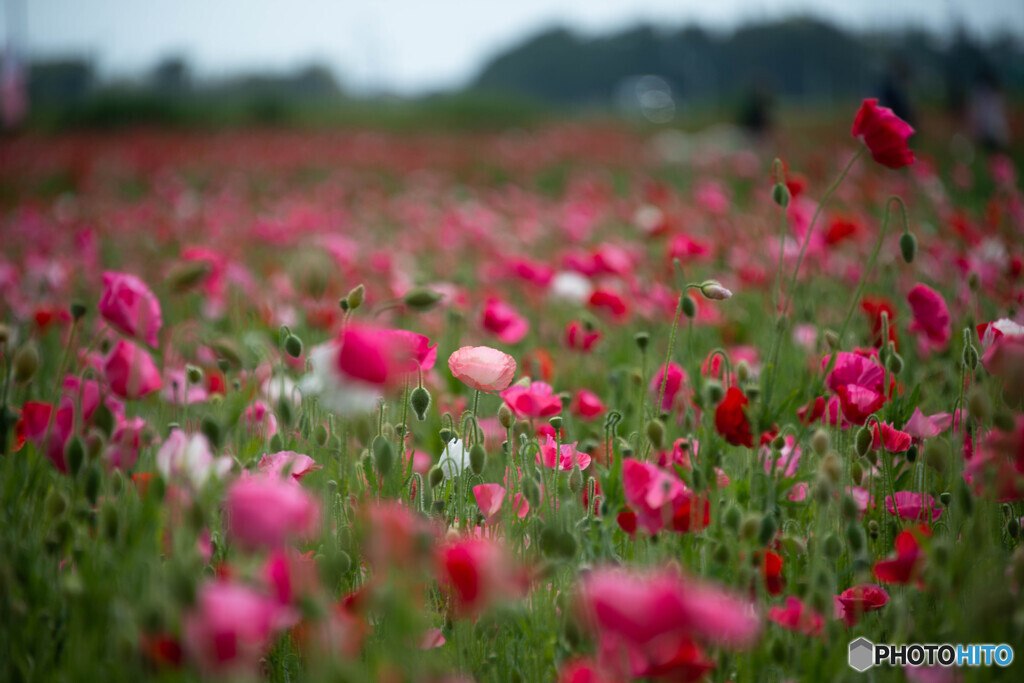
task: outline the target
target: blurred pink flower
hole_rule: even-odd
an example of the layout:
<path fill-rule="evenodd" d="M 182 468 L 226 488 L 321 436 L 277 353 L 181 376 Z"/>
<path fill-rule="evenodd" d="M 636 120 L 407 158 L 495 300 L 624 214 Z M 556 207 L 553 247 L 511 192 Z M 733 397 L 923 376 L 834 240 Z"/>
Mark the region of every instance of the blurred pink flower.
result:
<path fill-rule="evenodd" d="M 263 455 L 258 464 L 258 469 L 260 473 L 272 479 L 282 479 L 287 471 L 289 480 L 298 482 L 308 473 L 322 468 L 323 466 L 317 464 L 310 456 L 290 451 L 283 451 L 275 453 Z"/>
<path fill-rule="evenodd" d="M 158 343 L 158 334 L 163 324 L 159 302 L 144 282 L 134 275 L 110 271 L 105 271 L 102 276 L 103 288 L 98 307 L 100 315 L 117 330 L 129 336 L 140 339 L 150 346 L 155 347 Z"/>
<path fill-rule="evenodd" d="M 948 344 L 951 336 L 951 318 L 945 301 L 938 292 L 923 284 L 918 283 L 909 293 L 907 299 L 913 314 L 913 321 L 910 327 L 911 331 L 919 333 L 919 346 L 926 352 L 944 349 Z"/>
<path fill-rule="evenodd" d="M 937 506 L 934 498 L 929 494 L 924 494 L 907 491 L 898 491 L 893 495 L 886 496 L 885 501 L 886 508 L 890 514 L 897 515 L 902 519 L 923 520 L 929 522 L 938 519 L 943 511 L 941 507 Z"/>
<path fill-rule="evenodd" d="M 498 299 L 490 298 L 486 303 L 482 315 L 482 327 L 496 336 L 500 341 L 506 344 L 516 344 L 524 338 L 529 330 L 529 324 L 527 320 L 519 315 L 510 305 Z"/>
<path fill-rule="evenodd" d="M 160 373 L 149 354 L 131 342 L 123 339 L 118 341 L 103 361 L 103 371 L 105 379 L 114 393 L 121 398 L 138 399 L 160 389 L 162 385 Z"/>
<path fill-rule="evenodd" d="M 578 464 L 581 470 L 585 470 L 591 463 L 591 458 L 588 454 L 580 452 L 576 449 L 577 442 L 569 443 L 562 443 L 559 449 L 558 443 L 549 435 L 544 443 L 540 444 L 540 449 L 536 456 L 536 464 L 559 471 L 569 471 L 573 469 L 574 465 Z"/>
<path fill-rule="evenodd" d="M 316 532 L 319 519 L 319 508 L 315 500 L 301 487 L 281 480 L 262 475 L 243 477 L 229 487 L 226 498 L 227 530 L 230 537 L 249 549 L 264 548 L 275 549 L 282 547 L 289 538 L 309 538 Z"/>
<path fill-rule="evenodd" d="M 562 402 L 558 395 L 554 394 L 551 386 L 544 382 L 533 382 L 527 387 L 516 385 L 511 387 L 500 393 L 500 395 L 518 419 L 547 418 L 558 414 L 562 409 Z"/>

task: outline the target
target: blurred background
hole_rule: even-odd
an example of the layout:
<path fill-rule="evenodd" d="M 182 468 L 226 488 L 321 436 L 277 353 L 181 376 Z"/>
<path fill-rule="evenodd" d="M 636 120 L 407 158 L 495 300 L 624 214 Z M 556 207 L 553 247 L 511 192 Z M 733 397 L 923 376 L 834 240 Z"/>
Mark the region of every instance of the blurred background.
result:
<path fill-rule="evenodd" d="M 495 127 L 526 124 L 547 117 L 571 115 L 625 117 L 644 125 L 696 126 L 727 121 L 760 135 L 789 110 L 844 110 L 864 96 L 876 96 L 912 124 L 922 108 L 961 118 L 986 145 L 1007 145 L 1024 88 L 1024 3 L 1019 0 L 773 0 L 621 0 L 481 2 L 450 0 L 378 0 L 369 3 L 338 0 L 180 0 L 156 3 L 127 0 L 2 0 L 2 106 L 6 130 L 120 127 L 126 125 L 338 125 Z"/>

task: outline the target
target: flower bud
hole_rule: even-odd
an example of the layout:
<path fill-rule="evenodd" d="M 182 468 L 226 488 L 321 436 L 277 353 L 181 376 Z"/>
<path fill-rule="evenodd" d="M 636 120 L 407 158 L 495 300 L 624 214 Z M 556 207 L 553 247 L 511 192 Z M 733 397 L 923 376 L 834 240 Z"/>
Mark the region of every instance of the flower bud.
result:
<path fill-rule="evenodd" d="M 772 193 L 773 201 L 779 206 L 783 208 L 787 208 L 790 202 L 791 195 L 787 186 L 782 183 L 776 183 L 773 188 Z"/>
<path fill-rule="evenodd" d="M 554 416 L 549 419 L 549 423 L 553 429 L 557 431 L 562 428 L 563 420 L 561 416 Z"/>
<path fill-rule="evenodd" d="M 271 436 L 268 446 L 271 452 L 279 452 L 284 450 L 284 445 L 283 440 L 279 433 L 275 433 L 275 434 Z"/>
<path fill-rule="evenodd" d="M 786 442 L 784 434 L 779 434 L 771 441 L 771 445 L 772 449 L 777 450 L 782 450 L 786 446 Z"/>
<path fill-rule="evenodd" d="M 73 476 L 77 475 L 85 461 L 85 449 L 82 440 L 79 436 L 75 435 L 70 438 L 65 447 L 64 454 L 69 473 Z"/>
<path fill-rule="evenodd" d="M 826 453 L 830 444 L 830 439 L 827 431 L 819 428 L 813 433 L 811 440 L 811 445 L 813 452 L 820 456 Z"/>
<path fill-rule="evenodd" d="M 471 471 L 476 475 L 481 475 L 486 465 L 487 456 L 484 447 L 480 443 L 476 443 L 470 448 L 469 455 L 469 463 Z"/>
<path fill-rule="evenodd" d="M 768 545 L 774 537 L 777 530 L 777 525 L 774 516 L 770 514 L 767 514 L 762 517 L 758 532 L 758 541 L 763 546 Z"/>
<path fill-rule="evenodd" d="M 713 280 L 709 280 L 700 285 L 700 291 L 705 298 L 712 300 L 727 300 L 733 296 L 732 292 L 724 287 L 718 282 Z"/>
<path fill-rule="evenodd" d="M 859 523 L 851 522 L 846 526 L 845 533 L 846 539 L 853 553 L 858 553 L 864 548 L 865 540 L 863 527 Z"/>
<path fill-rule="evenodd" d="M 890 355 L 887 361 L 887 368 L 895 375 L 899 375 L 902 371 L 904 367 L 904 362 L 901 356 L 897 353 L 894 350 Z"/>
<path fill-rule="evenodd" d="M 101 482 L 101 473 L 97 464 L 93 463 L 86 470 L 84 486 L 84 491 L 87 499 L 91 505 L 95 506 L 99 493 Z"/>
<path fill-rule="evenodd" d="M 35 374 L 38 369 L 40 362 L 39 354 L 35 346 L 26 343 L 15 355 L 13 361 L 14 374 L 15 382 L 19 384 L 27 383 Z"/>
<path fill-rule="evenodd" d="M 71 303 L 69 311 L 73 321 L 77 322 L 84 317 L 87 311 L 87 307 L 82 303 L 77 301 Z"/>
<path fill-rule="evenodd" d="M 856 451 L 859 456 L 865 456 L 871 448 L 873 436 L 870 430 L 865 426 L 859 429 L 855 437 L 855 447 Z"/>
<path fill-rule="evenodd" d="M 654 448 L 660 450 L 664 447 L 665 431 L 665 426 L 659 419 L 651 419 L 646 426 L 646 432 L 647 436 Z"/>
<path fill-rule="evenodd" d="M 952 501 L 952 495 L 948 492 L 942 492 L 939 496 L 939 500 L 942 505 L 947 508 L 949 507 Z"/>
<path fill-rule="evenodd" d="M 841 474 L 842 467 L 841 462 L 838 456 L 835 452 L 829 452 L 821 461 L 819 467 L 820 474 L 826 477 L 834 485 L 838 484 Z"/>
<path fill-rule="evenodd" d="M 457 438 L 456 433 L 452 430 L 448 428 L 441 428 L 438 433 L 441 440 L 442 444 L 446 444 L 450 443 L 452 439 Z"/>
<path fill-rule="evenodd" d="M 879 523 L 875 520 L 870 520 L 868 523 L 868 534 L 873 540 L 878 538 L 879 533 Z"/>
<path fill-rule="evenodd" d="M 736 368 L 737 378 L 741 383 L 745 383 L 750 378 L 750 367 L 746 360 L 740 360 L 737 364 Z"/>
<path fill-rule="evenodd" d="M 860 516 L 860 511 L 852 497 L 848 495 L 842 495 L 840 499 L 840 512 L 844 518 L 851 521 L 856 519 Z"/>
<path fill-rule="evenodd" d="M 964 516 L 969 517 L 973 514 L 974 506 L 974 497 L 970 490 L 966 481 L 960 479 L 956 486 L 957 502 L 959 507 L 962 509 Z"/>
<path fill-rule="evenodd" d="M 374 459 L 374 464 L 376 471 L 380 474 L 381 478 L 385 478 L 391 472 L 395 458 L 394 450 L 391 442 L 382 436 L 377 436 L 372 443 L 372 447 Z"/>
<path fill-rule="evenodd" d="M 917 249 L 917 241 L 916 236 L 911 233 L 907 232 L 901 236 L 899 244 L 901 254 L 905 263 L 910 264 L 914 261 Z"/>
<path fill-rule="evenodd" d="M 988 396 L 979 386 L 976 385 L 971 388 L 967 399 L 968 409 L 971 416 L 982 422 L 986 422 L 991 418 L 992 408 L 991 402 Z"/>
<path fill-rule="evenodd" d="M 321 447 L 325 446 L 328 440 L 328 433 L 326 427 L 319 423 L 314 430 L 314 439 L 317 445 Z"/>
<path fill-rule="evenodd" d="M 403 299 L 403 303 L 408 307 L 418 312 L 425 312 L 430 310 L 436 306 L 445 296 L 430 289 L 420 287 L 413 289 L 406 293 Z"/>
<path fill-rule="evenodd" d="M 827 505 L 832 502 L 832 498 L 833 488 L 831 480 L 827 477 L 819 474 L 814 483 L 812 491 L 814 497 L 817 502 L 822 505 Z"/>
<path fill-rule="evenodd" d="M 972 271 L 968 276 L 967 284 L 972 292 L 976 292 L 980 288 L 981 282 L 979 274 L 976 272 Z"/>
<path fill-rule="evenodd" d="M 427 412 L 431 403 L 431 398 L 430 394 L 426 388 L 418 385 L 411 393 L 410 398 L 410 404 L 418 421 L 425 421 Z"/>
<path fill-rule="evenodd" d="M 850 470 L 850 474 L 852 482 L 855 486 L 861 485 L 863 478 L 863 469 L 860 463 L 855 461 L 851 466 Z"/>
<path fill-rule="evenodd" d="M 526 476 L 521 480 L 522 491 L 524 496 L 533 508 L 539 504 L 540 498 L 540 491 L 537 481 L 530 476 Z"/>
<path fill-rule="evenodd" d="M 752 512 L 747 514 L 743 519 L 740 528 L 741 537 L 745 539 L 750 539 L 759 535 L 762 523 L 761 515 Z"/>
<path fill-rule="evenodd" d="M 119 522 L 117 510 L 111 503 L 107 502 L 102 506 L 100 516 L 101 528 L 103 533 L 109 541 L 117 538 L 119 527 Z"/>
<path fill-rule="evenodd" d="M 723 518 L 723 522 L 725 526 L 733 531 L 738 531 L 742 520 L 742 514 L 739 508 L 735 505 L 730 505 L 726 510 Z"/>
<path fill-rule="evenodd" d="M 694 318 L 697 313 L 696 301 L 687 294 L 683 296 L 682 305 L 682 312 L 689 318 Z"/>
<path fill-rule="evenodd" d="M 47 512 L 50 518 L 55 520 L 60 519 L 64 515 L 68 508 L 69 503 L 66 494 L 56 489 L 51 489 L 46 498 L 45 504 Z"/>
<path fill-rule="evenodd" d="M 715 563 L 723 565 L 730 564 L 731 556 L 729 548 L 725 543 L 719 543 L 715 548 L 712 558 Z"/>
<path fill-rule="evenodd" d="M 708 380 L 706 384 L 705 391 L 708 400 L 712 405 L 716 405 L 722 401 L 725 392 L 720 382 L 713 380 Z"/>
<path fill-rule="evenodd" d="M 965 366 L 972 370 L 977 368 L 979 361 L 979 355 L 976 349 L 973 345 L 969 344 L 964 347 L 962 354 L 962 361 Z"/>
<path fill-rule="evenodd" d="M 438 465 L 434 465 L 430 470 L 428 474 L 428 483 L 433 488 L 437 487 L 444 479 L 444 474 L 442 470 Z"/>
<path fill-rule="evenodd" d="M 284 349 L 287 354 L 293 358 L 298 358 L 302 355 L 303 349 L 303 345 L 301 339 L 294 334 L 290 334 L 285 338 L 284 345 Z"/>
<path fill-rule="evenodd" d="M 186 365 L 186 378 L 189 384 L 196 385 L 202 381 L 203 377 L 203 373 L 200 368 L 192 365 Z"/>
<path fill-rule="evenodd" d="M 1009 519 L 1006 526 L 1007 532 L 1010 537 L 1014 539 L 1018 539 L 1020 532 L 1020 524 L 1019 519 L 1014 517 Z"/>
<path fill-rule="evenodd" d="M 824 333 L 824 338 L 829 349 L 834 350 L 838 347 L 839 341 L 838 335 L 835 331 L 831 330 L 826 330 Z"/>
<path fill-rule="evenodd" d="M 908 463 L 913 463 L 915 462 L 919 452 L 919 448 L 916 444 L 912 444 L 905 453 L 905 457 Z"/>
<path fill-rule="evenodd" d="M 583 483 L 583 478 L 582 473 L 578 464 L 575 464 L 569 476 L 569 488 L 574 494 L 578 494 L 581 491 Z"/>
<path fill-rule="evenodd" d="M 649 333 L 645 332 L 639 332 L 634 335 L 634 340 L 637 346 L 641 351 L 645 351 L 649 345 L 650 337 Z"/>
<path fill-rule="evenodd" d="M 837 559 L 842 553 L 842 543 L 837 535 L 831 532 L 824 540 L 822 547 L 822 551 L 827 558 L 833 560 Z"/>
<path fill-rule="evenodd" d="M 363 284 L 360 284 L 350 290 L 345 299 L 347 303 L 349 310 L 355 310 L 359 308 L 363 302 L 365 297 L 365 288 Z"/>
<path fill-rule="evenodd" d="M 498 410 L 497 416 L 500 425 L 507 430 L 513 426 L 515 422 L 515 417 L 513 413 L 506 403 L 502 403 Z"/>

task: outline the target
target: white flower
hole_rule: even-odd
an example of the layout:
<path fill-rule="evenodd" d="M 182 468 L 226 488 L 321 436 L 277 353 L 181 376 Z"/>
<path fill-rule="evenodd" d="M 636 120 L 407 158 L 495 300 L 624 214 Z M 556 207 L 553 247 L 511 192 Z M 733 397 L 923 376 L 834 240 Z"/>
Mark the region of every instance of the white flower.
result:
<path fill-rule="evenodd" d="M 340 348 L 337 344 L 329 343 L 312 348 L 308 356 L 312 370 L 299 381 L 298 389 L 304 396 L 317 397 L 324 408 L 332 412 L 343 415 L 354 415 L 366 413 L 375 409 L 382 395 L 376 387 L 344 376 L 337 368 L 337 359 Z"/>
<path fill-rule="evenodd" d="M 218 479 L 228 473 L 232 466 L 232 460 L 229 456 L 214 457 L 207 439 L 203 434 L 187 435 L 179 429 L 174 429 L 161 447 L 156 456 L 157 468 L 166 479 L 182 478 L 191 482 L 196 489 L 202 488 L 211 476 Z"/>
<path fill-rule="evenodd" d="M 568 271 L 557 272 L 550 284 L 550 293 L 553 298 L 579 304 L 586 304 L 593 291 L 593 286 L 589 279 L 579 273 Z"/>
<path fill-rule="evenodd" d="M 459 476 L 468 464 L 468 452 L 461 439 L 452 439 L 447 445 L 442 453 L 439 465 L 444 475 L 445 481 Z"/>

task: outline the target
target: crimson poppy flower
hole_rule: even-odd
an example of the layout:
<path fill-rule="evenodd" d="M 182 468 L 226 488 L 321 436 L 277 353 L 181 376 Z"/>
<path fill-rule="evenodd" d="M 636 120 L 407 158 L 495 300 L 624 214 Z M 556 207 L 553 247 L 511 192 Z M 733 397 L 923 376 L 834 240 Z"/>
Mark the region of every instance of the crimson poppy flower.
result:
<path fill-rule="evenodd" d="M 748 399 L 738 387 L 730 387 L 715 412 L 715 428 L 730 444 L 753 447 L 753 439 L 749 420 L 744 409 L 749 403 Z"/>
<path fill-rule="evenodd" d="M 915 164 L 914 153 L 909 149 L 907 140 L 914 132 L 914 128 L 894 114 L 891 109 L 878 106 L 878 100 L 873 98 L 864 100 L 860 109 L 857 113 L 851 132 L 854 137 L 859 139 L 867 146 L 875 161 L 889 168 L 896 169 Z"/>

